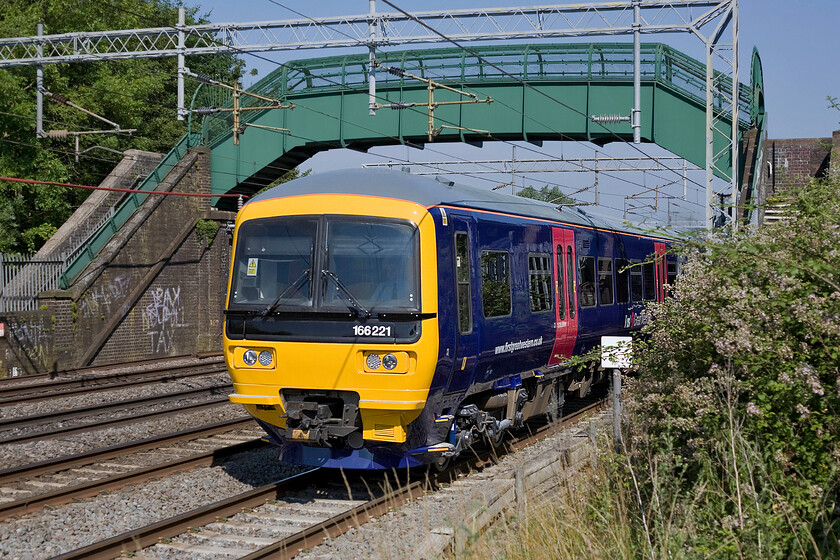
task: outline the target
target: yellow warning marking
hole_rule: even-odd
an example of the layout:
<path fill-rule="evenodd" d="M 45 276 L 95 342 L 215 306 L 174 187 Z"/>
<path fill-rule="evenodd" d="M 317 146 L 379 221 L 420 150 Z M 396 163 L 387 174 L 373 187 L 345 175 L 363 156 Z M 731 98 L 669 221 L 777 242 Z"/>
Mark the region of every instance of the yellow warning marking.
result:
<path fill-rule="evenodd" d="M 256 276 L 258 267 L 258 258 L 249 258 L 248 261 L 247 272 L 247 276 Z"/>

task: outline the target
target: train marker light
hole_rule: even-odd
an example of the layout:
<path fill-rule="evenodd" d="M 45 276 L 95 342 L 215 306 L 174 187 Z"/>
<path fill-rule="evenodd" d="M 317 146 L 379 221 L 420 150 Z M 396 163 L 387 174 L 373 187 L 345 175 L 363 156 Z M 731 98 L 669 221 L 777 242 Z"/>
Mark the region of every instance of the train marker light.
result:
<path fill-rule="evenodd" d="M 243 355 L 243 361 L 246 365 L 250 366 L 254 365 L 257 361 L 258 357 L 257 353 L 253 350 L 248 349 Z"/>
<path fill-rule="evenodd" d="M 378 369 L 382 363 L 380 358 L 378 354 L 372 353 L 367 355 L 366 360 L 366 364 L 369 369 L 374 370 Z"/>
<path fill-rule="evenodd" d="M 273 358 L 272 353 L 268 350 L 264 350 L 259 353 L 258 360 L 261 366 L 268 366 L 272 364 Z"/>

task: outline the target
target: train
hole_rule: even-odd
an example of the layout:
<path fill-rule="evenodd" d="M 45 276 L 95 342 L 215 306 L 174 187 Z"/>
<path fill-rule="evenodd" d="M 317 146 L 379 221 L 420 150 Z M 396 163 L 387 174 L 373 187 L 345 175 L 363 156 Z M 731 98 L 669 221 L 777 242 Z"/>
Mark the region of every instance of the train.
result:
<path fill-rule="evenodd" d="M 603 374 L 596 368 L 570 368 L 570 358 L 598 347 L 602 336 L 627 335 L 642 327 L 646 302 L 662 300 L 680 265 L 667 251 L 672 239 L 614 225 L 582 210 L 394 170 L 356 169 L 313 174 L 279 185 L 252 198 L 236 215 L 223 335 L 224 354 L 234 389 L 229 401 L 242 404 L 279 448 L 282 462 L 345 469 L 387 469 L 445 465 L 476 444 L 499 445 L 506 434 L 534 416 L 560 414 L 567 395 L 584 396 Z"/>

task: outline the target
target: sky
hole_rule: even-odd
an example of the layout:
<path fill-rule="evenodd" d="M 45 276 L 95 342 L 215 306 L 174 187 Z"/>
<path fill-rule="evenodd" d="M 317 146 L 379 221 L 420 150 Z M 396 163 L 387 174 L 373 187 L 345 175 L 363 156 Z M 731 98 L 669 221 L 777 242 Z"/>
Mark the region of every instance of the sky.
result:
<path fill-rule="evenodd" d="M 840 97 L 840 0 L 739 0 L 740 81 L 748 82 L 753 47 L 757 48 L 762 61 L 769 139 L 830 137 L 833 130 L 840 130 L 840 111 L 830 108 L 827 96 Z M 423 151 L 400 147 L 376 147 L 366 155 L 346 150 L 335 150 L 317 155 L 302 165 L 316 172 L 377 162 L 479 159 L 510 159 L 515 144 L 518 158 L 571 157 L 594 157 L 595 146 L 577 143 L 547 143 L 539 150 L 527 144 L 493 142 L 481 149 L 447 142 Z M 369 10 L 369 0 L 321 0 L 317 2 L 296 0 L 185 0 L 188 5 L 195 6 L 214 23 L 249 22 L 366 14 Z M 631 198 L 627 183 L 600 177 L 600 207 L 590 207 L 592 212 L 614 218 L 638 221 L 646 217 L 663 222 L 670 218 L 660 205 L 654 210 Z M 391 0 L 394 4 L 407 11 L 446 10 L 549 4 L 546 0 L 538 3 L 490 0 Z M 246 86 L 278 67 L 276 62 L 340 54 L 334 48 L 308 51 L 288 51 L 244 56 L 248 69 L 257 68 L 258 77 L 245 79 Z M 702 220 L 704 172 L 689 173 L 690 192 L 687 201 L 676 200 L 668 206 L 672 223 Z M 518 177 L 516 187 L 528 186 L 559 185 L 567 192 L 592 183 L 592 178 L 577 172 L 573 178 L 556 174 Z M 642 40 L 664 42 L 701 61 L 705 60 L 705 50 L 700 40 L 687 34 L 645 35 Z M 607 145 L 598 155 L 630 156 L 626 146 Z M 659 179 L 630 172 L 631 182 L 648 186 Z M 645 152 L 653 156 L 669 155 L 666 150 L 646 143 Z M 595 201 L 591 189 L 576 196 L 583 202 Z M 376 12 L 394 12 L 392 8 L 377 0 Z M 682 196 L 681 180 L 672 189 L 679 190 L 666 194 Z M 610 41 L 633 41 L 630 36 L 604 39 Z M 461 177 L 462 182 L 477 184 L 471 177 Z M 486 175 L 476 186 L 488 185 Z M 704 34 L 711 33 L 711 27 L 705 27 Z M 725 191 L 726 185 L 721 183 L 718 188 Z"/>

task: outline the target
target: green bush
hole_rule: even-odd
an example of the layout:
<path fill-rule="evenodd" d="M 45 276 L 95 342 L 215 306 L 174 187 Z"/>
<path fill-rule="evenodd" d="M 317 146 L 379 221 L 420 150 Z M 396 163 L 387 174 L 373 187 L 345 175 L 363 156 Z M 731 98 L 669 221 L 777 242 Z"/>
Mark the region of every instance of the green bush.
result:
<path fill-rule="evenodd" d="M 840 179 L 814 183 L 791 195 L 791 220 L 735 235 L 718 234 L 699 240 L 689 240 L 678 250 L 687 260 L 671 298 L 648 309 L 654 319 L 644 328 L 648 338 L 637 353 L 639 376 L 631 384 L 628 412 L 631 423 L 629 464 L 640 478 L 640 504 L 657 549 L 680 556 L 747 557 L 836 557 L 840 552 L 838 475 L 840 471 Z M 664 515 L 680 520 L 680 537 L 661 542 L 667 524 Z"/>

